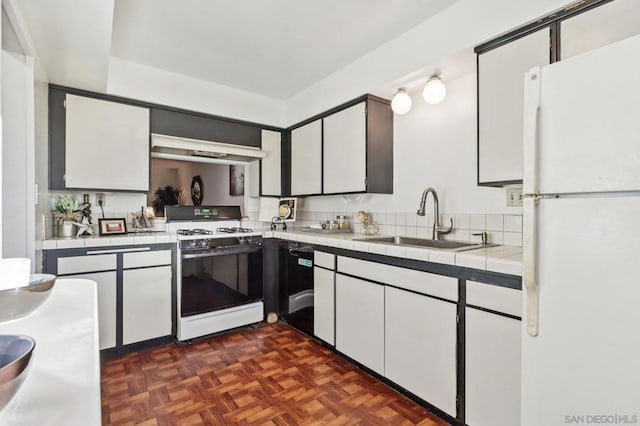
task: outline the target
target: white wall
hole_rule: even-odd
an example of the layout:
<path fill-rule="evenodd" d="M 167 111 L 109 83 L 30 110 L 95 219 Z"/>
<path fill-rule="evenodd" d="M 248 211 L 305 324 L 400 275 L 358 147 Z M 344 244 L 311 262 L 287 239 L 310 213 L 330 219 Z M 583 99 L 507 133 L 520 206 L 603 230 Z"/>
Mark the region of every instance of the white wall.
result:
<path fill-rule="evenodd" d="M 34 258 L 35 254 L 33 245 L 35 241 L 34 230 L 34 215 L 32 195 L 33 175 L 33 124 L 29 125 L 29 120 L 32 116 L 33 102 L 33 67 L 27 63 L 27 58 L 23 55 L 2 50 L 2 105 L 3 115 L 2 138 L 5 142 L 2 151 L 2 226 L 3 230 L 2 243 L 2 252 L 4 257 L 27 257 Z"/>
<path fill-rule="evenodd" d="M 229 117 L 257 123 L 279 126 L 284 126 L 285 120 L 284 113 L 286 105 L 283 101 L 243 91 L 144 65 L 117 58 L 111 57 L 110 61 L 107 93 L 120 96 L 225 117 Z"/>
<path fill-rule="evenodd" d="M 286 115 L 287 125 L 292 125 L 321 112 L 364 94 L 375 92 L 384 87 L 401 87 L 395 82 L 403 81 L 407 75 L 415 75 L 417 70 L 431 69 L 442 60 L 479 44 L 568 4 L 569 0 L 539 0 L 535 1 L 523 0 L 460 0 L 437 15 L 410 29 L 405 33 L 365 55 L 287 100 L 286 107 Z M 446 75 L 448 69 L 443 70 Z"/>
<path fill-rule="evenodd" d="M 305 200 L 305 211 L 345 211 L 362 210 L 380 212 L 409 212 L 417 210 L 423 188 L 430 186 L 437 190 L 440 200 L 440 211 L 444 213 L 521 214 L 521 208 L 507 208 L 504 189 L 480 187 L 476 186 L 476 77 L 474 73 L 447 83 L 447 97 L 440 105 L 428 105 L 422 100 L 420 92 L 412 95 L 413 107 L 410 112 L 402 116 L 394 115 L 394 193 L 390 195 L 369 194 L 361 203 L 347 206 L 341 196 L 310 197 Z"/>

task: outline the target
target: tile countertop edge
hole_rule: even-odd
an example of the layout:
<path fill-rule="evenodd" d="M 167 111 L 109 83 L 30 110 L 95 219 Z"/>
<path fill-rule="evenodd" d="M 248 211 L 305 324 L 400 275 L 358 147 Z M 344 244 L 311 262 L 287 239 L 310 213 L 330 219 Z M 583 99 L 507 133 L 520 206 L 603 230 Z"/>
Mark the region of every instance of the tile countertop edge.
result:
<path fill-rule="evenodd" d="M 376 243 L 367 243 L 363 241 L 353 242 L 353 238 L 364 238 L 361 234 L 353 234 L 317 235 L 293 230 L 283 231 L 270 231 L 263 234 L 263 238 L 277 238 L 339 248 L 345 248 L 356 251 L 375 253 L 395 257 L 399 257 L 452 265 L 508 274 L 518 276 L 522 276 L 522 248 L 515 246 L 497 246 L 457 252 L 414 247 L 401 247 Z"/>
<path fill-rule="evenodd" d="M 364 235 L 355 233 L 345 234 L 316 234 L 308 232 L 298 231 L 294 229 L 285 231 L 263 231 L 263 238 L 277 238 L 358 251 L 375 253 L 388 256 L 419 260 L 484 270 L 518 276 L 522 276 L 522 248 L 515 246 L 498 246 L 458 252 L 415 247 L 407 247 L 388 245 L 363 241 L 353 241 L 354 238 L 363 238 Z M 151 234 L 104 237 L 54 238 L 42 240 L 42 250 L 48 250 L 89 247 L 134 245 L 145 244 L 160 244 L 172 242 L 176 242 L 176 234 L 162 233 Z"/>
<path fill-rule="evenodd" d="M 97 288 L 95 281 L 80 279 L 58 279 L 48 300 L 28 317 L 0 324 L 0 334 L 24 334 L 35 338 L 36 345 L 26 379 L 16 395 L 0 413 L 0 424 L 8 426 L 46 424 L 84 425 L 101 423 L 100 380 L 100 363 L 98 337 Z M 51 333 L 51 323 L 56 323 L 56 333 Z"/>
<path fill-rule="evenodd" d="M 155 244 L 162 244 L 176 242 L 176 235 L 163 232 L 149 234 L 128 234 L 119 236 L 103 237 L 96 236 L 82 237 L 52 238 L 46 239 L 41 242 L 41 248 L 44 250 L 67 249 L 72 248 L 97 247 Z"/>

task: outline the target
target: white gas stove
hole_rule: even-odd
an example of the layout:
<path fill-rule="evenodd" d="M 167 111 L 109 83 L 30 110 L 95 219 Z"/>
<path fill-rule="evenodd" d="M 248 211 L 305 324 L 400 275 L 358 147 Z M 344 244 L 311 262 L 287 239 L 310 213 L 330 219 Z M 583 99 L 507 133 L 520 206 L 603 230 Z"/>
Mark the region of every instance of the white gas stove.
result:
<path fill-rule="evenodd" d="M 240 226 L 240 206 L 172 206 L 166 208 L 167 231 L 177 235 L 177 337 L 179 342 L 262 321 L 264 316 L 262 280 L 262 234 Z"/>

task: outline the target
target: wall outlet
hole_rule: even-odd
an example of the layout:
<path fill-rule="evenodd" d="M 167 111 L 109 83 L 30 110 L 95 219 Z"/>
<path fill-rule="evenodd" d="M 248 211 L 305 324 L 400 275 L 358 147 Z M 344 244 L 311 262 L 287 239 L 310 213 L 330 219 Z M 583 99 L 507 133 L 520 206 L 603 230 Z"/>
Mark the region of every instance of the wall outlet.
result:
<path fill-rule="evenodd" d="M 522 200 L 523 199 L 522 194 L 522 188 L 507 188 L 506 191 L 506 203 L 507 207 L 518 207 L 523 205 Z"/>
<path fill-rule="evenodd" d="M 96 201 L 95 205 L 98 206 L 100 206 L 100 201 L 102 201 L 102 206 L 103 208 L 106 204 L 106 197 L 104 193 L 96 193 Z"/>

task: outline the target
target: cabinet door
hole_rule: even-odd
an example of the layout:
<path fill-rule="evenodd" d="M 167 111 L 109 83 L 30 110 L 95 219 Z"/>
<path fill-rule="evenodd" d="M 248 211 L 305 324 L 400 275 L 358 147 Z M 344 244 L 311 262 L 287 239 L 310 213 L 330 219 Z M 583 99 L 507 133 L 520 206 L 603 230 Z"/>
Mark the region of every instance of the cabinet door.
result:
<path fill-rule="evenodd" d="M 116 297 L 116 281 L 117 279 L 115 270 L 110 272 L 90 273 L 64 277 L 74 279 L 79 278 L 92 280 L 97 283 L 98 310 L 99 324 L 99 345 L 101 350 L 116 346 L 116 316 L 117 312 Z"/>
<path fill-rule="evenodd" d="M 266 152 L 267 156 L 261 160 L 261 195 L 274 196 L 281 196 L 281 133 L 276 131 L 262 130 L 262 150 Z"/>
<path fill-rule="evenodd" d="M 323 119 L 323 193 L 328 194 L 355 192 L 362 192 L 366 190 L 365 180 L 366 176 L 366 112 L 365 103 L 363 102 L 329 116 Z"/>
<path fill-rule="evenodd" d="M 170 335 L 172 323 L 171 312 L 171 288 L 172 274 L 170 266 L 155 267 L 127 270 L 123 270 L 123 344 L 128 344 L 164 336 Z"/>
<path fill-rule="evenodd" d="M 324 341 L 332 345 L 335 344 L 334 336 L 335 318 L 335 272 L 330 270 L 324 269 L 316 266 L 314 269 L 314 335 Z"/>
<path fill-rule="evenodd" d="M 351 358 L 378 373 L 384 375 L 384 347 L 385 343 L 384 332 L 384 286 L 338 274 L 336 274 L 336 332 L 335 341 L 337 349 Z"/>
<path fill-rule="evenodd" d="M 472 426 L 512 426 L 520 424 L 521 325 L 521 321 L 471 308 L 466 308 L 466 331 L 465 335 L 466 345 L 466 423 Z"/>
<path fill-rule="evenodd" d="M 454 417 L 456 416 L 456 305 L 451 303 L 391 287 L 385 287 L 385 376 L 406 389 Z"/>
<path fill-rule="evenodd" d="M 149 192 L 149 109 L 68 94 L 66 98 L 65 138 L 65 188 L 124 190 Z"/>
<path fill-rule="evenodd" d="M 616 0 L 591 9 L 562 21 L 560 25 L 560 54 L 562 60 L 609 44 L 640 33 L 640 3 L 636 0 Z"/>
<path fill-rule="evenodd" d="M 550 31 L 548 27 L 486 52 L 478 55 L 478 105 L 479 109 L 478 144 L 478 183 L 497 185 L 505 183 L 522 181 L 523 152 L 522 147 L 524 87 L 524 73 L 532 67 L 549 64 L 550 60 Z"/>
<path fill-rule="evenodd" d="M 320 194 L 322 190 L 321 174 L 322 150 L 322 123 L 320 119 L 295 129 L 291 133 L 291 195 L 301 195 Z"/>

